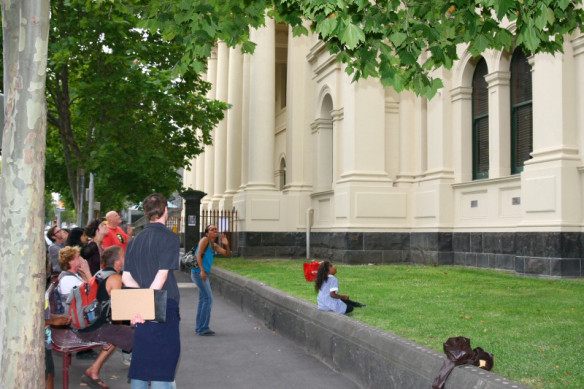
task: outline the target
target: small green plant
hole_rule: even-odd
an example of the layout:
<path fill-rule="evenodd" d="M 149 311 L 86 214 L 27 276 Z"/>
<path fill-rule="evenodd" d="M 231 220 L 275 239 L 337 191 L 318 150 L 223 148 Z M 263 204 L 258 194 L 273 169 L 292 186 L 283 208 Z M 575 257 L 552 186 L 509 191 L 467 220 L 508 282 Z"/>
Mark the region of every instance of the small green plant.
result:
<path fill-rule="evenodd" d="M 451 336 L 464 336 L 470 338 L 472 347 L 481 347 L 495 356 L 495 365 L 493 372 L 531 387 L 551 389 L 584 388 L 584 369 L 582 365 L 584 358 L 584 280 L 548 279 L 521 277 L 504 272 L 457 267 L 397 265 L 351 266 L 337 263 L 340 293 L 349 295 L 354 299 L 367 304 L 366 308 L 357 310 L 350 314 L 355 319 L 406 338 L 441 352 L 443 342 Z M 294 296 L 316 304 L 316 294 L 313 283 L 304 280 L 302 262 L 293 260 L 218 258 L 215 265 L 245 277 L 257 280 Z"/>

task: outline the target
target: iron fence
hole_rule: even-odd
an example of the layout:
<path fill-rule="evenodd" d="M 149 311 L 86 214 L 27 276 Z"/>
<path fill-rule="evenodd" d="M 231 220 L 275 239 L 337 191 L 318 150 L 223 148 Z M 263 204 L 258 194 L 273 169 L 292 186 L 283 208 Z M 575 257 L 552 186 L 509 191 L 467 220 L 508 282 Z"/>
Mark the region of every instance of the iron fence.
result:
<path fill-rule="evenodd" d="M 234 256 L 238 253 L 238 233 L 237 229 L 238 221 L 237 210 L 202 210 L 200 218 L 200 228 L 201 236 L 203 236 L 205 230 L 209 225 L 213 225 L 217 226 L 220 233 L 225 235 L 229 241 L 231 250 Z"/>

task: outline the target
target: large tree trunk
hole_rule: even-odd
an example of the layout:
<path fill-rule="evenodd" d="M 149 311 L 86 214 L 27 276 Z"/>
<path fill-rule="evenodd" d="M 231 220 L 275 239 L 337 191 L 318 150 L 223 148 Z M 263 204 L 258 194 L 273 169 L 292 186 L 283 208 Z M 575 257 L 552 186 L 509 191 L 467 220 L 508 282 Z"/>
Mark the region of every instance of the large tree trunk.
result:
<path fill-rule="evenodd" d="M 0 374 L 0 385 L 4 388 L 44 388 L 44 329 L 45 245 L 43 236 L 44 208 L 44 178 L 46 133 L 45 73 L 46 69 L 49 22 L 49 0 L 1 0 L 2 9 L 5 109 L 5 121 L 2 144 L 2 173 L 0 177 Z"/>

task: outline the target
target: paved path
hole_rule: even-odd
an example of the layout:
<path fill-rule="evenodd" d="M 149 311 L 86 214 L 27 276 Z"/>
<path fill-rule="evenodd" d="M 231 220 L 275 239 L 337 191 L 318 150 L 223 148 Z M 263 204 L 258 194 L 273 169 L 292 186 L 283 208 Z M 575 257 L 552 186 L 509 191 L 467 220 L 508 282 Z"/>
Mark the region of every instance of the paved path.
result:
<path fill-rule="evenodd" d="M 180 310 L 181 314 L 181 338 L 182 350 L 176 380 L 178 388 L 185 389 L 195 388 L 228 389 L 262 389 L 267 388 L 290 389 L 304 388 L 321 389 L 356 389 L 360 387 L 340 373 L 334 371 L 285 338 L 267 328 L 252 316 L 248 316 L 219 296 L 215 296 L 211 322 L 211 328 L 218 334 L 210 337 L 196 336 L 194 330 L 195 313 L 198 301 L 197 290 L 186 273 L 177 273 L 181 296 Z M 120 351 L 116 350 L 103 367 L 101 377 L 112 389 L 130 388 L 127 378 L 128 367 L 123 365 Z M 88 388 L 80 382 L 80 377 L 92 361 L 79 360 L 74 357 L 70 370 L 70 388 Z M 62 358 L 56 353 L 54 357 L 56 367 L 55 388 L 62 388 Z"/>

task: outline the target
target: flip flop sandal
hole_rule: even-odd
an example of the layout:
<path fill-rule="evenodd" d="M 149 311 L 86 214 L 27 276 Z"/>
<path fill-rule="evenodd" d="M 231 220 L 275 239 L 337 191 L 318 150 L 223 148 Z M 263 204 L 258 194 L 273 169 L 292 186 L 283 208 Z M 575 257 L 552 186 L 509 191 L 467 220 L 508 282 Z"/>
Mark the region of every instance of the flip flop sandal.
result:
<path fill-rule="evenodd" d="M 81 382 L 87 384 L 90 388 L 95 389 L 109 389 L 109 387 L 100 379 L 93 379 L 85 374 L 81 376 Z"/>

